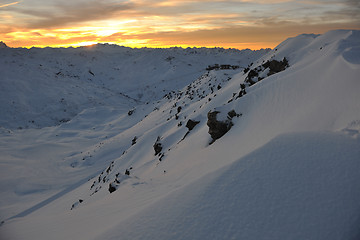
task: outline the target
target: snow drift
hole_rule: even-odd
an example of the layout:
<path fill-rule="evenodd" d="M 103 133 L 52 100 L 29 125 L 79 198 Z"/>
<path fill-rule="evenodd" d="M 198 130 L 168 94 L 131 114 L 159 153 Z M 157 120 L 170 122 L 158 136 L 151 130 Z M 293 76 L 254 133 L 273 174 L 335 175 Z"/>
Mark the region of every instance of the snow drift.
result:
<path fill-rule="evenodd" d="M 186 187 L 157 202 L 143 211 L 121 222 L 105 234 L 101 234 L 97 239 L 282 239 L 358 239 L 360 235 L 359 227 L 360 198 L 358 173 L 360 169 L 360 155 L 359 144 L 346 136 L 342 135 L 325 133 L 282 134 L 260 148 L 223 169 L 210 174 Z"/>

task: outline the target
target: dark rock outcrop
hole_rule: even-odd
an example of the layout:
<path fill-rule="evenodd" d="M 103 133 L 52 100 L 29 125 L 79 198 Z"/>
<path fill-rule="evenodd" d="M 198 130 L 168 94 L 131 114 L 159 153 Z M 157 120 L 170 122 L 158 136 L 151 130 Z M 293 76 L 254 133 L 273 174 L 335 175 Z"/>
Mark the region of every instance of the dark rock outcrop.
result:
<path fill-rule="evenodd" d="M 205 69 L 209 71 L 212 70 L 227 70 L 231 69 L 234 70 L 239 68 L 239 66 L 237 65 L 221 64 L 223 65 L 215 64 L 214 65 L 210 65 Z"/>
<path fill-rule="evenodd" d="M 200 121 L 196 121 L 189 119 L 186 124 L 186 126 L 189 130 L 190 132 L 199 122 L 200 124 Z"/>
<path fill-rule="evenodd" d="M 228 118 L 230 121 L 233 117 L 237 116 L 237 112 L 236 114 L 235 110 L 230 110 L 232 111 L 228 112 Z"/>
<path fill-rule="evenodd" d="M 269 68 L 270 70 L 268 74 L 268 76 L 269 76 L 276 73 L 283 71 L 289 66 L 288 64 L 288 60 L 284 57 L 282 61 L 272 60 L 273 61 L 268 61 L 265 63 L 263 65 L 264 68 Z"/>
<path fill-rule="evenodd" d="M 209 143 L 211 144 L 220 138 L 230 130 L 233 125 L 232 119 L 235 117 L 239 117 L 243 115 L 241 113 L 239 114 L 234 111 L 236 110 L 232 110 L 228 112 L 226 120 L 222 121 L 217 120 L 217 114 L 221 112 L 217 111 L 213 112 L 209 111 L 207 115 L 208 117 L 207 126 L 208 124 L 209 129 L 208 133 L 210 134 L 213 140 Z"/>
<path fill-rule="evenodd" d="M 160 152 L 161 154 L 162 148 L 162 144 L 160 142 L 160 137 L 158 137 L 154 145 L 153 146 L 155 152 L 155 156 L 159 154 Z"/>
<path fill-rule="evenodd" d="M 109 186 L 109 188 L 108 189 L 110 193 L 111 193 L 117 190 L 117 188 L 112 184 L 114 183 L 110 183 Z"/>
<path fill-rule="evenodd" d="M 189 119 L 186 124 L 186 126 L 188 129 L 188 130 L 184 136 L 180 141 L 180 142 L 184 140 L 186 137 L 193 129 L 199 122 L 200 124 L 200 121 L 195 121 L 191 119 Z"/>
<path fill-rule="evenodd" d="M 265 69 L 269 69 L 267 76 L 269 76 L 279 72 L 284 71 L 288 66 L 289 68 L 288 60 L 284 57 L 282 61 L 278 61 L 274 59 L 270 61 L 266 61 L 265 63 L 258 67 L 250 70 L 244 71 L 244 73 L 248 72 L 248 74 L 245 80 L 245 82 L 249 84 L 250 86 L 263 79 L 263 77 L 259 77 L 259 73 L 265 70 Z"/>
<path fill-rule="evenodd" d="M 243 96 L 247 93 L 245 88 L 246 88 L 245 84 L 240 84 L 241 89 L 237 97 L 236 98 L 236 99 L 239 98 Z"/>
<path fill-rule="evenodd" d="M 255 84 L 257 82 L 253 80 L 255 79 L 253 78 L 258 77 L 258 71 L 254 69 L 251 69 L 248 74 L 245 80 L 245 82 L 247 82 L 251 85 Z"/>
<path fill-rule="evenodd" d="M 208 119 L 207 124 L 209 128 L 208 134 L 209 133 L 213 140 L 210 144 L 214 142 L 218 139 L 222 137 L 224 134 L 228 132 L 233 125 L 232 121 L 228 119 L 224 121 L 218 121 L 216 115 L 221 112 L 217 111 L 211 112 L 210 110 L 207 115 Z"/>

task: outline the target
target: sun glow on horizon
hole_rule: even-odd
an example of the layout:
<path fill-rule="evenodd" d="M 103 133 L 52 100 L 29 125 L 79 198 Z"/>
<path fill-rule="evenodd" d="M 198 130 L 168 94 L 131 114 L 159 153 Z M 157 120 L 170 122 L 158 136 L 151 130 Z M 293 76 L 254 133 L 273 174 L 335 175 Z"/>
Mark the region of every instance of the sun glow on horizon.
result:
<path fill-rule="evenodd" d="M 0 6 L 0 40 L 4 42 L 11 47 L 69 47 L 86 46 L 98 43 L 110 43 L 123 46 L 139 48 L 144 47 L 164 48 L 177 46 L 182 47 L 217 47 L 242 49 L 249 48 L 254 50 L 264 48 L 272 48 L 289 37 L 293 37 L 302 33 L 323 33 L 330 30 L 342 28 L 351 29 L 360 29 L 359 20 L 360 5 L 352 1 L 342 0 L 335 0 L 325 4 L 322 0 L 305 1 L 300 3 L 295 0 L 268 0 L 210 1 L 172 0 L 153 2 L 138 0 L 121 1 L 101 0 L 93 0 L 91 5 L 78 0 L 67 1 L 57 0 L 37 0 L 37 6 L 26 1 L 9 2 Z"/>
<path fill-rule="evenodd" d="M 141 48 L 145 47 L 156 48 L 183 47 L 183 48 L 194 47 L 207 47 L 211 48 L 216 47 L 244 49 L 248 48 L 255 50 L 263 48 L 272 48 L 276 45 L 263 42 L 240 42 L 242 43 L 232 42 L 227 43 L 215 40 L 213 41 L 208 41 L 191 37 L 187 37 L 180 39 L 177 37 L 178 31 L 169 29 L 161 33 L 161 28 L 153 28 L 152 31 L 157 31 L 164 36 L 156 38 L 156 34 L 151 32 L 151 30 L 147 30 L 131 28 L 130 34 L 124 27 L 121 32 L 115 27 L 103 26 L 105 27 L 93 26 L 85 26 L 81 27 L 64 28 L 48 30 L 38 29 L 34 29 L 30 31 L 18 31 L 7 34 L 13 41 L 8 42 L 7 39 L 2 40 L 10 47 L 23 47 L 27 48 L 36 47 L 40 48 L 49 47 L 78 47 L 95 45 L 99 43 L 104 44 L 105 43 L 134 48 Z M 196 26 L 189 26 L 186 33 L 191 34 L 197 31 Z"/>

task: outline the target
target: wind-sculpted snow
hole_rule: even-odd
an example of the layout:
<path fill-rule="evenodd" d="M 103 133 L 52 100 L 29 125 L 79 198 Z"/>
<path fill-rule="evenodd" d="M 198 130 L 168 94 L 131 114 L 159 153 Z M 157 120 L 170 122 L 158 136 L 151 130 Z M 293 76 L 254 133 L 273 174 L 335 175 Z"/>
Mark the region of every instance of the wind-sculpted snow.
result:
<path fill-rule="evenodd" d="M 354 64 L 360 64 L 360 40 L 359 42 L 360 36 L 360 32 L 358 31 L 354 31 L 349 37 L 341 41 L 338 48 L 338 51 L 342 53 L 342 55 L 347 62 Z"/>
<path fill-rule="evenodd" d="M 87 105 L 68 121 L 47 128 L 15 130 L 3 129 L 0 141 L 1 210 L 4 222 L 0 228 L 0 235 L 13 239 L 272 239 L 358 239 L 359 199 L 360 119 L 360 68 L 356 56 L 360 40 L 359 31 L 339 30 L 320 35 L 306 34 L 286 40 L 271 51 L 247 53 L 247 57 L 236 59 L 238 51 L 214 49 L 133 50 L 111 46 L 98 46 L 92 49 L 70 49 L 71 54 L 77 51 L 102 60 L 93 60 L 100 66 L 74 64 L 97 84 L 107 73 L 103 70 L 112 65 L 113 52 L 122 51 L 124 59 L 117 58 L 124 74 L 136 82 L 122 82 L 124 86 L 106 84 L 120 82 L 116 79 L 103 81 L 106 88 L 121 92 L 121 97 L 113 101 L 102 100 L 103 94 L 92 92 L 82 79 L 78 88 L 87 90 L 93 100 L 99 95 L 103 105 Z M 215 142 L 211 134 L 217 131 L 215 121 L 228 124 L 225 132 L 218 135 Z M 147 54 L 167 73 L 150 74 L 154 66 Z M 80 186 L 73 184 L 82 182 L 89 176 L 96 176 Z M 149 88 L 143 89 L 145 78 L 151 83 Z M 198 68 L 199 72 L 192 74 L 188 68 Z M 59 78 L 72 82 L 69 76 Z M 134 73 L 133 65 L 140 66 Z"/>
<path fill-rule="evenodd" d="M 358 174 L 360 170 L 360 142 L 341 134 L 317 133 L 294 134 L 281 135 L 245 157 L 241 158 L 225 168 L 209 174 L 187 186 L 176 191 L 142 211 L 116 225 L 104 234 L 100 234 L 97 239 L 223 239 L 244 239 L 253 240 L 266 239 L 270 240 L 287 239 L 325 239 L 329 240 L 350 239 L 357 239 L 360 235 L 359 225 L 360 193 L 358 186 L 360 180 Z"/>

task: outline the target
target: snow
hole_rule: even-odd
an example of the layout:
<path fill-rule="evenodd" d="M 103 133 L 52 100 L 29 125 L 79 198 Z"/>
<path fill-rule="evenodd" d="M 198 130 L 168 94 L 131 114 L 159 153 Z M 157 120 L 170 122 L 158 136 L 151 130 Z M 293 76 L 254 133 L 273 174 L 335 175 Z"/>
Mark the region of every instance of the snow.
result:
<path fill-rule="evenodd" d="M 0 115 L 4 116 L 0 120 L 0 127 L 13 129 L 52 126 L 68 121 L 84 110 L 100 106 L 108 106 L 119 109 L 129 109 L 139 104 L 161 99 L 167 92 L 182 88 L 204 73 L 207 66 L 218 62 L 222 62 L 241 66 L 245 66 L 263 54 L 269 51 L 264 49 L 254 52 L 249 50 L 199 49 L 195 48 L 181 49 L 177 48 L 165 49 L 133 49 L 111 45 L 104 45 L 100 44 L 93 47 L 46 49 L 19 49 L 5 48 L 0 51 L 0 65 L 1 79 L 0 86 L 2 90 Z"/>
<path fill-rule="evenodd" d="M 317 132 L 313 133 L 287 134 L 275 138 L 257 150 L 239 159 L 229 166 L 207 175 L 185 187 L 178 190 L 142 211 L 116 225 L 105 234 L 100 234 L 96 239 L 251 239 L 357 239 L 360 233 L 359 229 L 360 191 L 358 187 L 359 181 L 358 173 L 360 169 L 359 154 L 359 142 L 341 134 Z M 339 159 L 333 162 L 329 159 Z"/>
<path fill-rule="evenodd" d="M 261 51 L 212 49 L 132 49 L 109 45 L 98 45 L 92 48 L 62 49 L 0 49 L 1 61 L 0 69 L 1 101 L 0 161 L 1 217 L 0 236 L 5 239 L 271 239 L 359 239 L 360 207 L 359 176 L 360 160 L 360 65 L 358 59 L 360 32 L 353 30 L 335 30 L 322 35 L 306 34 L 285 40 L 274 49 Z M 232 118 L 233 126 L 225 135 L 210 145 L 211 138 L 208 132 L 207 113 L 218 110 L 217 120 L 226 120 L 233 109 L 238 115 Z M 281 61 L 285 57 L 289 62 L 289 68 L 268 77 L 269 69 L 259 66 L 274 59 Z M 247 83 L 243 67 L 260 68 L 259 76 L 264 79 L 254 84 Z M 207 65 L 237 65 L 241 68 L 206 70 Z M 200 121 L 190 132 L 185 126 L 189 119 Z M 155 156 L 154 143 L 161 143 L 161 152 Z M 246 93 L 240 97 L 240 84 L 244 84 Z M 109 192 L 110 184 L 117 191 Z"/>

